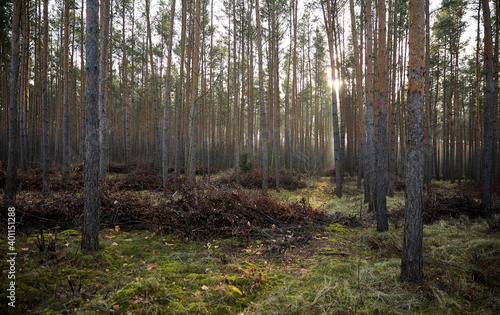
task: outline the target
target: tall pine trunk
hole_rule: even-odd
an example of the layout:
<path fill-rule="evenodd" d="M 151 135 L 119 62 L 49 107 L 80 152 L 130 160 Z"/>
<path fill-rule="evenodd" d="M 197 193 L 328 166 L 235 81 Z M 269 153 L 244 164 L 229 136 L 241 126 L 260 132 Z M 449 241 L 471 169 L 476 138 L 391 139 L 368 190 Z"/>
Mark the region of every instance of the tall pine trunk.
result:
<path fill-rule="evenodd" d="M 367 181 L 369 209 L 374 210 L 375 206 L 376 171 L 375 139 L 374 128 L 374 82 L 373 59 L 373 47 L 372 36 L 373 32 L 372 11 L 372 0 L 366 0 L 366 47 L 365 54 L 366 70 L 365 74 L 366 88 L 366 122 L 367 134 L 365 155 L 366 167 L 366 179 Z"/>
<path fill-rule="evenodd" d="M 354 4 L 354 0 L 349 0 L 351 23 L 352 34 L 354 55 L 356 83 L 356 99 L 358 110 L 358 126 L 359 130 L 358 149 L 358 177 L 357 186 L 359 190 L 361 187 L 361 180 L 363 176 L 362 165 L 362 154 L 365 143 L 364 131 L 363 114 L 363 103 L 362 80 L 362 60 L 360 57 L 357 35 L 355 16 Z"/>
<path fill-rule="evenodd" d="M 480 184 L 481 178 L 481 157 L 480 134 L 480 113 L 479 109 L 480 105 L 480 67 L 479 63 L 480 37 L 480 24 L 481 1 L 479 1 L 477 16 L 477 29 L 476 44 L 475 67 L 475 102 L 474 139 L 474 162 L 474 177 L 476 182 Z"/>
<path fill-rule="evenodd" d="M 484 217 L 491 217 L 491 180 L 492 164 L 493 158 L 492 154 L 494 122 L 493 120 L 494 108 L 494 69 L 493 50 L 492 27 L 490 14 L 489 1 L 485 0 L 482 0 L 483 12 L 484 34 L 485 66 L 486 74 L 486 78 L 484 124 L 484 139 L 482 181 L 482 188 L 481 209 Z"/>
<path fill-rule="evenodd" d="M 70 141 L 69 140 L 69 95 L 69 33 L 70 23 L 69 18 L 70 4 L 70 0 L 64 0 L 64 46 L 63 77 L 63 120 L 62 143 L 62 168 L 63 174 L 67 173 L 70 161 L 69 150 Z"/>
<path fill-rule="evenodd" d="M 20 28 L 21 1 L 14 1 L 12 25 L 11 46 L 12 51 L 11 56 L 10 85 L 9 112 L 8 146 L 6 184 L 5 185 L 5 194 L 8 199 L 15 202 L 17 187 L 17 183 L 18 147 L 18 122 L 17 120 L 18 110 L 17 106 L 18 102 L 17 95 L 19 70 L 20 50 L 20 34 L 19 36 Z"/>
<path fill-rule="evenodd" d="M 48 110 L 48 34 L 49 30 L 48 13 L 48 0 L 43 0 L 43 18 L 44 22 L 43 39 L 42 73 L 42 149 L 41 147 L 42 155 L 43 174 L 42 177 L 43 187 L 44 193 L 47 194 L 50 188 L 49 167 L 49 158 L 48 135 L 49 131 Z"/>
<path fill-rule="evenodd" d="M 337 103 L 338 94 L 334 84 L 332 86 L 332 121 L 333 127 L 334 147 L 336 187 L 336 194 L 340 199 L 342 196 L 342 165 L 341 150 L 339 126 Z M 330 58 L 330 67 L 332 80 L 336 77 L 335 72 L 335 63 L 334 40 L 334 36 L 333 32 L 334 28 L 333 13 L 330 1 L 326 1 L 326 11 L 323 2 L 323 15 L 328 38 Z"/>
<path fill-rule="evenodd" d="M 407 117 L 407 143 L 406 176 L 405 220 L 401 272 L 401 277 L 403 281 L 417 282 L 423 278 L 422 244 L 423 234 L 422 212 L 423 206 L 423 176 L 424 156 L 423 152 L 424 122 L 425 82 L 424 75 L 425 70 L 424 51 L 422 44 L 425 40 L 425 21 L 424 0 L 412 0 L 409 4 L 409 48 L 411 52 L 408 63 L 408 86 Z"/>
<path fill-rule="evenodd" d="M 86 135 L 85 140 L 85 163 L 84 167 L 85 179 L 85 188 L 84 215 L 82 229 L 82 250 L 87 251 L 95 251 L 99 250 L 100 208 L 99 181 L 99 115 L 98 111 L 99 83 L 99 0 L 87 0 L 87 7 L 86 46 L 86 82 L 85 131 Z"/>
<path fill-rule="evenodd" d="M 266 112 L 264 95 L 263 78 L 263 60 L 261 32 L 261 27 L 259 5 L 259 0 L 256 0 L 255 6 L 256 20 L 257 44 L 258 51 L 259 87 L 259 98 L 261 114 L 261 124 L 262 146 L 262 167 L 263 171 L 262 192 L 267 194 L 268 186 L 269 175 L 268 154 L 268 138 L 266 118 Z"/>
<path fill-rule="evenodd" d="M 107 129 L 106 106 L 106 87 L 108 71 L 107 72 L 108 50 L 109 24 L 110 0 L 101 0 L 102 10 L 101 9 L 100 30 L 100 56 L 99 65 L 100 69 L 99 84 L 99 132 L 100 150 L 99 173 L 99 178 L 103 179 L 106 174 L 106 146 L 107 142 L 106 135 Z"/>
<path fill-rule="evenodd" d="M 165 101 L 163 111 L 163 131 L 162 135 L 163 139 L 162 144 L 162 172 L 163 188 L 166 189 L 166 185 L 168 173 L 169 142 L 168 125 L 169 120 L 171 103 L 171 82 L 172 50 L 174 29 L 175 13 L 175 5 L 176 1 L 173 0 L 171 5 L 170 20 L 169 32 L 167 48 L 167 61 L 166 80 L 165 97 Z"/>
<path fill-rule="evenodd" d="M 180 174 L 181 152 L 181 105 L 183 98 L 183 92 L 182 94 L 183 86 L 184 74 L 185 52 L 186 30 L 186 25 L 187 5 L 186 0 L 182 0 L 182 16 L 181 39 L 181 57 L 179 82 L 178 86 L 176 104 L 176 140 L 174 168 L 175 175 L 177 178 Z"/>
<path fill-rule="evenodd" d="M 197 125 L 198 125 L 196 121 L 197 115 L 198 79 L 200 74 L 199 71 L 200 40 L 200 29 L 201 19 L 200 21 L 201 3 L 200 5 L 201 0 L 196 0 L 195 7 L 195 21 L 193 53 L 192 73 L 191 77 L 192 83 L 191 89 L 192 89 L 191 95 L 192 101 L 191 133 L 190 140 L 189 157 L 190 155 L 189 164 L 189 177 L 191 180 L 195 180 L 195 167 L 196 147 Z"/>

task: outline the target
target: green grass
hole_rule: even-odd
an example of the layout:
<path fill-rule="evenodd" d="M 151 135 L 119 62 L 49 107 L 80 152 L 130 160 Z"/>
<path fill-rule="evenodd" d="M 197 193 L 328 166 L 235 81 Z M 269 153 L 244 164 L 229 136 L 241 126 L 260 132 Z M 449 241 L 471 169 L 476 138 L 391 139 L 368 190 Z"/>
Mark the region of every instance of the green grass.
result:
<path fill-rule="evenodd" d="M 12 314 L 208 314 L 390 314 L 488 314 L 500 312 L 500 235 L 489 232 L 486 220 L 473 220 L 463 217 L 458 219 L 442 220 L 424 227 L 424 272 L 426 277 L 421 284 L 407 284 L 399 281 L 403 228 L 379 234 L 373 225 L 366 228 L 353 228 L 333 223 L 313 241 L 304 245 L 313 253 L 279 257 L 262 255 L 259 250 L 262 241 L 256 240 L 246 244 L 236 239 L 212 240 L 205 242 L 182 242 L 173 235 L 160 235 L 146 231 L 126 231 L 116 228 L 102 230 L 100 236 L 101 251 L 94 254 L 81 253 L 79 246 L 81 238 L 80 231 L 68 230 L 57 233 L 57 252 L 40 253 L 38 247 L 39 234 L 17 235 L 16 308 Z M 346 181 L 345 188 L 347 192 L 341 199 L 327 194 L 332 185 L 327 181 L 319 180 L 311 191 L 311 200 L 330 213 L 341 211 L 351 215 L 358 214 L 363 195 L 356 191 L 355 180 Z M 298 200 L 303 197 L 304 190 L 293 192 L 272 192 L 285 201 Z M 1 314 L 6 307 L 6 273 L 2 273 L 0 285 Z M 388 198 L 389 211 L 397 208 L 404 200 L 401 192 L 397 192 L 394 198 Z M 3 236 L 0 240 L 0 252 L 7 252 L 7 240 Z M 150 192 L 138 192 L 142 197 L 162 198 Z M 56 236 L 45 231 L 44 239 L 50 242 Z M 364 219 L 371 216 L 363 203 L 362 215 Z M 7 270 L 6 258 L 0 261 L 1 270 Z M 455 189 L 447 183 L 442 190 Z"/>

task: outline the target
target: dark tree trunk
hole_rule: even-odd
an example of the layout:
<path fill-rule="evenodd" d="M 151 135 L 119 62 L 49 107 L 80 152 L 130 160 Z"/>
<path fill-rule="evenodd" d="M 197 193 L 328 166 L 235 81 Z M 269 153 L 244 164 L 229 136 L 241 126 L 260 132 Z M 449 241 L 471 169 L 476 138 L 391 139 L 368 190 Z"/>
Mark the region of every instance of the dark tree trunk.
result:
<path fill-rule="evenodd" d="M 424 160 L 425 162 L 424 173 L 424 178 L 425 184 L 427 191 L 430 191 L 431 186 L 432 172 L 432 150 L 431 115 L 430 74 L 430 22 L 429 1 L 431 0 L 425 0 L 425 7 L 426 15 L 425 19 L 426 31 L 425 41 L 426 45 L 425 54 L 425 67 L 427 70 L 425 73 L 425 84 L 427 87 L 425 90 L 425 141 Z"/>
<path fill-rule="evenodd" d="M 184 75 L 185 50 L 186 30 L 186 26 L 187 4 L 185 0 L 182 0 L 182 19 L 181 40 L 180 44 L 181 46 L 181 57 L 179 83 L 177 92 L 176 109 L 176 142 L 174 168 L 175 175 L 177 178 L 180 174 L 181 152 L 181 106 L 183 94 L 182 91 L 183 87 Z"/>
<path fill-rule="evenodd" d="M 70 26 L 69 18 L 70 4 L 70 0 L 64 0 L 64 44 L 63 81 L 63 115 L 62 148 L 62 168 L 63 174 L 67 173 L 70 161 L 69 150 L 70 139 L 69 130 L 69 30 Z"/>
<path fill-rule="evenodd" d="M 354 59 L 355 64 L 356 88 L 356 101 L 358 109 L 358 125 L 359 130 L 358 149 L 358 175 L 357 188 L 361 190 L 361 180 L 363 176 L 362 165 L 362 158 L 364 145 L 365 145 L 363 117 L 363 103 L 362 80 L 362 58 L 360 58 L 357 36 L 354 5 L 354 1 L 350 0 L 349 3 L 350 8 L 351 24 L 353 41 Z"/>
<path fill-rule="evenodd" d="M 192 82 L 191 91 L 192 114 L 191 121 L 191 132 L 189 154 L 189 179 L 195 182 L 195 166 L 196 148 L 197 126 L 198 124 L 196 120 L 197 116 L 198 80 L 200 73 L 199 69 L 200 41 L 200 24 L 201 0 L 196 0 L 195 5 L 195 22 L 194 39 L 193 52 L 192 73 L 191 78 Z M 234 167 L 238 167 L 237 165 Z"/>
<path fill-rule="evenodd" d="M 269 172 L 268 157 L 268 137 L 266 119 L 266 112 L 264 95 L 263 78 L 263 58 L 261 36 L 261 27 L 259 6 L 259 2 L 260 1 L 256 0 L 255 8 L 256 18 L 257 45 L 258 51 L 259 82 L 259 98 L 261 113 L 261 120 L 262 150 L 262 165 L 263 173 L 262 192 L 267 194 L 268 186 Z"/>
<path fill-rule="evenodd" d="M 43 176 L 42 178 L 43 182 L 43 187 L 44 193 L 48 193 L 50 186 L 49 170 L 48 133 L 49 124 L 48 117 L 48 34 L 49 30 L 48 13 L 48 0 L 43 0 L 43 17 L 44 21 L 43 40 L 42 74 L 42 149 L 41 147 L 42 154 Z"/>
<path fill-rule="evenodd" d="M 170 19 L 169 34 L 167 48 L 167 68 L 166 79 L 165 100 L 165 104 L 163 110 L 163 118 L 162 151 L 162 172 L 163 186 L 166 190 L 166 185 L 168 173 L 169 138 L 168 129 L 169 115 L 170 117 L 171 97 L 170 93 L 171 91 L 171 74 L 172 54 L 173 36 L 174 32 L 175 10 L 175 5 L 176 1 L 173 0 L 171 8 Z"/>
<path fill-rule="evenodd" d="M 424 61 L 424 51 L 422 44 L 425 40 L 425 21 L 424 0 L 414 0 L 409 3 L 409 48 L 411 52 L 408 64 L 408 91 L 407 114 L 407 143 L 406 176 L 405 221 L 401 271 L 401 280 L 413 282 L 420 281 L 423 277 L 422 241 L 423 235 L 422 213 L 423 203 L 423 169 L 424 107 L 425 85 L 424 72 L 426 71 Z"/>
<path fill-rule="evenodd" d="M 475 145 L 474 146 L 474 162 L 474 177 L 476 182 L 480 184 L 481 178 L 481 164 L 480 131 L 480 113 L 479 109 L 480 103 L 480 69 L 479 61 L 480 39 L 480 22 L 481 1 L 479 1 L 477 16 L 477 30 L 476 45 L 475 68 L 475 103 L 474 140 Z"/>
<path fill-rule="evenodd" d="M 492 154 L 493 158 L 492 163 L 493 163 L 492 178 L 492 183 L 498 183 L 500 179 L 499 176 L 500 167 L 499 162 L 500 162 L 499 151 L 499 140 L 500 136 L 499 131 L 499 92 L 500 88 L 499 83 L 499 70 L 500 72 L 499 58 L 500 42 L 499 44 L 500 36 L 500 0 L 495 1 L 496 6 L 495 7 L 496 17 L 495 22 L 496 26 L 494 54 L 494 115 L 493 144 Z"/>
<path fill-rule="evenodd" d="M 102 7 L 100 23 L 101 32 L 100 41 L 100 59 L 99 96 L 99 132 L 100 150 L 99 173 L 99 178 L 103 179 L 106 174 L 106 149 L 107 139 L 106 135 L 107 129 L 106 106 L 106 87 L 108 71 L 107 72 L 108 50 L 109 24 L 110 0 L 102 0 L 101 3 Z"/>
<path fill-rule="evenodd" d="M 484 139 L 482 181 L 482 191 L 481 206 L 483 217 L 491 217 L 491 182 L 492 162 L 493 158 L 492 154 L 493 138 L 494 95 L 494 79 L 493 75 L 494 71 L 493 50 L 492 29 L 489 4 L 488 0 L 482 0 L 483 13 L 484 33 L 485 64 L 486 78 L 484 124 Z"/>
<path fill-rule="evenodd" d="M 333 84 L 332 89 L 332 119 L 333 127 L 334 149 L 335 165 L 336 193 L 337 197 L 342 198 L 342 163 L 340 137 L 338 118 L 337 100 L 338 94 Z M 327 32 L 329 46 L 331 78 L 335 78 L 335 64 L 334 41 L 333 33 L 334 27 L 334 21 L 332 21 L 332 16 L 333 14 L 330 1 L 326 1 L 326 11 L 324 6 L 323 9 L 323 13 L 324 21 Z"/>
<path fill-rule="evenodd" d="M 387 87 L 388 77 L 387 58 L 386 35 L 386 9 L 384 0 L 378 0 L 377 10 L 378 12 L 378 30 L 379 34 L 378 39 L 379 46 L 378 55 L 378 86 L 379 90 L 378 101 L 378 114 L 376 150 L 377 181 L 376 188 L 376 201 L 377 231 L 388 231 L 386 197 L 388 160 L 387 143 Z"/>
<path fill-rule="evenodd" d="M 249 59 L 248 84 L 248 122 L 248 132 L 247 130 L 248 138 L 247 150 L 249 157 L 249 161 L 253 166 L 254 162 L 254 96 L 253 92 L 254 88 L 253 81 L 253 73 L 254 69 L 253 62 L 253 29 L 251 25 L 252 15 L 253 1 L 251 0 L 249 8 L 248 19 L 249 26 L 248 27 Z"/>
<path fill-rule="evenodd" d="M 374 210 L 375 206 L 376 170 L 375 166 L 376 162 L 375 155 L 374 115 L 374 84 L 373 80 L 374 76 L 373 67 L 373 50 L 372 33 L 373 29 L 372 14 L 372 0 L 366 0 L 366 48 L 365 53 L 366 61 L 366 122 L 367 134 L 365 155 L 366 165 L 365 170 L 366 168 L 365 176 L 367 181 L 369 209 Z"/>
<path fill-rule="evenodd" d="M 86 82 L 85 131 L 86 135 L 85 140 L 85 164 L 84 168 L 85 178 L 85 192 L 84 215 L 82 230 L 82 250 L 89 251 L 99 251 L 100 207 L 99 182 L 99 116 L 98 108 L 99 84 L 99 0 L 87 0 L 87 6 L 86 47 Z"/>
<path fill-rule="evenodd" d="M 13 17 L 12 22 L 12 31 L 11 44 L 12 51 L 11 58 L 10 87 L 9 110 L 8 149 L 7 162 L 7 169 L 5 189 L 5 195 L 9 200 L 14 201 L 16 196 L 17 186 L 18 144 L 18 123 L 17 119 L 18 111 L 17 105 L 18 103 L 18 81 L 19 71 L 20 49 L 19 41 L 20 23 L 21 1 L 14 1 Z"/>

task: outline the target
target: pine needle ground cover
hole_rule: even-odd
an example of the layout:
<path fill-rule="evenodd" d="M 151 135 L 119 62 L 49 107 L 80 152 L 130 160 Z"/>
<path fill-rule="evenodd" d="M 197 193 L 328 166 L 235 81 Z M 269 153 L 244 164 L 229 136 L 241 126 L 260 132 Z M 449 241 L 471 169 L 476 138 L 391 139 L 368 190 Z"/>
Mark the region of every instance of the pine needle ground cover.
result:
<path fill-rule="evenodd" d="M 500 249 L 499 216 L 489 222 L 474 216 L 475 196 L 460 195 L 467 199 L 469 212 L 459 213 L 448 210 L 466 201 L 448 200 L 454 195 L 449 191 L 474 191 L 466 187 L 436 182 L 427 204 L 435 213 L 424 227 L 424 267 L 426 278 L 418 285 L 409 285 L 399 281 L 403 218 L 400 210 L 404 202 L 402 190 L 388 200 L 392 228 L 386 233 L 376 232 L 373 220 L 353 179 L 347 178 L 343 199 L 335 198 L 329 180 L 321 178 L 314 182 L 309 192 L 304 188 L 287 191 L 272 191 L 270 196 L 262 196 L 254 191 L 224 186 L 213 186 L 205 183 L 174 192 L 167 195 L 155 190 L 130 190 L 108 185 L 103 193 L 103 228 L 100 234 L 101 251 L 96 254 L 85 254 L 80 249 L 81 234 L 72 208 L 79 209 L 81 196 L 75 191 L 58 190 L 45 200 L 37 189 L 21 191 L 19 202 L 27 217 L 33 211 L 45 219 L 31 222 L 27 219 L 16 240 L 17 259 L 17 314 L 28 314 L 286 314 L 455 313 L 488 314 L 500 312 Z M 6 270 L 7 239 L 1 237 L 1 270 Z M 1 289 L 2 308 L 6 307 L 6 274 L 2 273 Z M 310 207 L 303 199 L 309 193 L 314 207 Z M 216 205 L 211 211 L 196 211 Z M 57 227 L 51 220 L 60 220 Z"/>

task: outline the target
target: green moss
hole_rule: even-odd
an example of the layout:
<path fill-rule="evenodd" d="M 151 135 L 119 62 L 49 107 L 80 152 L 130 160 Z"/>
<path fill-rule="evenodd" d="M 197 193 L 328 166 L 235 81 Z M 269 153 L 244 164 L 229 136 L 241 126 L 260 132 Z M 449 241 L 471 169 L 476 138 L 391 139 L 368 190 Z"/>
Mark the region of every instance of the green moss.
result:
<path fill-rule="evenodd" d="M 162 284 L 158 278 L 146 278 L 131 282 L 121 289 L 116 292 L 116 295 L 113 301 L 118 304 L 121 305 L 127 304 L 130 299 L 135 296 L 144 296 L 151 295 L 159 292 L 162 288 Z"/>
<path fill-rule="evenodd" d="M 338 224 L 331 224 L 328 229 L 332 232 L 336 233 L 345 234 L 348 232 L 348 231 L 344 225 Z"/>

